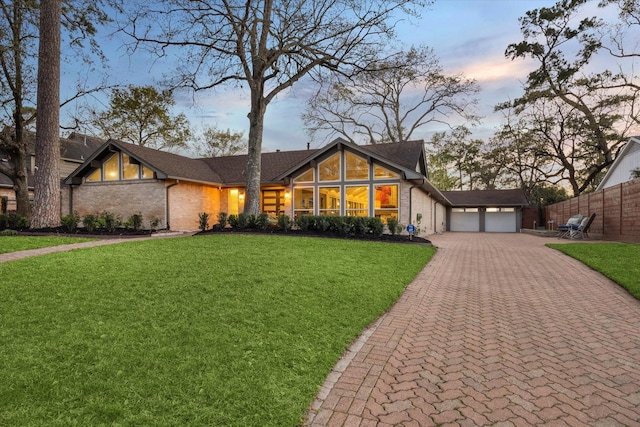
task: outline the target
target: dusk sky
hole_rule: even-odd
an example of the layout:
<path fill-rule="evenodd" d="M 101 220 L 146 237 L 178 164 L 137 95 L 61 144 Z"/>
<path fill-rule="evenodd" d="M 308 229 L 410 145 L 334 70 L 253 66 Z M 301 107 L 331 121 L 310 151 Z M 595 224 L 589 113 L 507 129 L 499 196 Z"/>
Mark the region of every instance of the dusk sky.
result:
<path fill-rule="evenodd" d="M 536 64 L 522 60 L 512 61 L 505 58 L 504 53 L 508 44 L 522 40 L 518 18 L 524 16 L 527 10 L 553 5 L 556 1 L 540 0 L 436 0 L 435 4 L 423 12 L 421 20 L 413 25 L 401 28 L 401 37 L 408 44 L 426 44 L 434 49 L 446 73 L 460 73 L 477 81 L 481 88 L 477 113 L 484 117 L 482 125 L 474 130 L 474 136 L 487 139 L 501 122 L 501 115 L 492 113 L 495 104 L 521 96 L 521 84 Z M 247 93 L 223 89 L 194 95 L 176 94 L 178 105 L 176 111 L 186 113 L 195 129 L 207 125 L 216 125 L 221 129 L 229 128 L 234 131 L 244 131 L 248 136 L 248 121 L 249 101 Z M 271 103 L 266 113 L 263 146 L 264 151 L 305 149 L 308 141 L 313 149 L 323 145 L 327 141 L 309 141 L 300 114 L 305 109 L 304 86 L 299 84 L 289 92 L 282 94 Z M 112 70 L 111 83 L 140 85 L 151 84 L 164 73 L 170 72 L 171 64 L 154 62 L 149 58 L 141 55 L 130 59 L 114 41 L 113 48 L 109 53 Z M 446 129 L 441 125 L 423 129 L 414 139 L 429 140 L 433 132 Z"/>

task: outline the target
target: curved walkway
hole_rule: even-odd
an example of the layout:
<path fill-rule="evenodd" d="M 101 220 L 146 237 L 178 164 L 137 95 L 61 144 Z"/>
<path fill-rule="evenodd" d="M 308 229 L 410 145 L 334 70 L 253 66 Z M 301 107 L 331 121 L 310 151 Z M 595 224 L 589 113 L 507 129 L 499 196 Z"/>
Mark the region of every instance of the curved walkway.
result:
<path fill-rule="evenodd" d="M 430 263 L 408 287 L 394 307 L 356 341 L 330 374 L 308 413 L 307 426 L 479 426 L 488 425 L 511 426 L 640 426 L 640 303 L 619 286 L 578 262 L 543 245 L 558 240 L 521 234 L 448 233 L 429 237 L 439 250 Z"/>

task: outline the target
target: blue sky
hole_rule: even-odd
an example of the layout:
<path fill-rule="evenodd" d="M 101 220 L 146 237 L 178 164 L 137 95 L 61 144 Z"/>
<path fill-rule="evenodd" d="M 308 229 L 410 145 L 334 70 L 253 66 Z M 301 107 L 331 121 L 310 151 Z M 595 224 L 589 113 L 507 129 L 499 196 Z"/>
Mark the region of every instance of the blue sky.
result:
<path fill-rule="evenodd" d="M 423 13 L 420 20 L 400 28 L 400 35 L 403 41 L 409 44 L 425 43 L 434 49 L 446 73 L 463 73 L 466 77 L 475 79 L 480 86 L 478 113 L 485 117 L 481 125 L 474 130 L 474 136 L 487 139 L 501 122 L 501 115 L 492 112 L 495 104 L 517 97 L 521 94 L 521 84 L 536 65 L 524 60 L 511 61 L 505 58 L 504 53 L 508 44 L 522 40 L 518 18 L 524 16 L 526 11 L 552 5 L 556 1 L 540 0 L 436 0 L 435 4 Z M 176 95 L 177 102 L 176 111 L 185 113 L 196 128 L 208 125 L 216 125 L 222 129 L 230 128 L 235 131 L 244 131 L 248 136 L 248 119 L 249 103 L 248 94 L 227 89 L 222 89 L 205 93 Z M 314 149 L 323 143 L 309 140 L 300 116 L 304 108 L 304 86 L 295 84 L 293 89 L 275 99 L 268 108 L 265 120 L 263 151 L 306 149 L 308 141 Z M 110 79 L 111 83 L 140 85 L 153 84 L 163 73 L 170 72 L 173 64 L 165 62 L 155 62 L 143 53 L 139 53 L 133 58 L 128 57 L 118 40 L 110 40 L 107 49 L 112 69 Z M 414 137 L 429 140 L 433 132 L 446 129 L 441 126 L 426 128 Z M 106 97 L 91 98 L 96 103 L 105 102 Z"/>

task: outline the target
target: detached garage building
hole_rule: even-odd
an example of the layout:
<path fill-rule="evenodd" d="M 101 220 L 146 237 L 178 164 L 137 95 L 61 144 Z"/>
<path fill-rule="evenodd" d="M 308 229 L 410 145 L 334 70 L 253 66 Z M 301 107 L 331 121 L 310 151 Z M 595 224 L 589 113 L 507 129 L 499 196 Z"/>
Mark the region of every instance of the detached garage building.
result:
<path fill-rule="evenodd" d="M 513 190 L 483 190 L 461 191 L 445 191 L 441 192 L 451 204 L 447 209 L 447 231 L 484 232 L 518 232 L 522 223 L 522 209 L 529 205 L 523 190 L 517 189 Z"/>

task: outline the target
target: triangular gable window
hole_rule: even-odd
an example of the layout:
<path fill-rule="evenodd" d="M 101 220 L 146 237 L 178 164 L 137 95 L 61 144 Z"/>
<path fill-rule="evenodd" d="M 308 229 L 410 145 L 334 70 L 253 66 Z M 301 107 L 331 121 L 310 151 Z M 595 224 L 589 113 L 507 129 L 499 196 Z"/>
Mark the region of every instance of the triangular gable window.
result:
<path fill-rule="evenodd" d="M 399 178 L 399 174 L 382 167 L 378 165 L 374 165 L 374 179 L 395 179 Z"/>
<path fill-rule="evenodd" d="M 308 169 L 308 170 L 292 180 L 297 183 L 304 182 L 313 182 L 314 180 L 314 170 L 312 169 Z"/>
<path fill-rule="evenodd" d="M 367 160 L 353 154 L 347 151 L 345 156 L 346 166 L 346 180 L 369 180 L 369 165 Z"/>
<path fill-rule="evenodd" d="M 341 158 L 340 153 L 336 153 L 324 161 L 319 164 L 319 181 L 336 181 L 340 180 L 340 160 Z"/>

